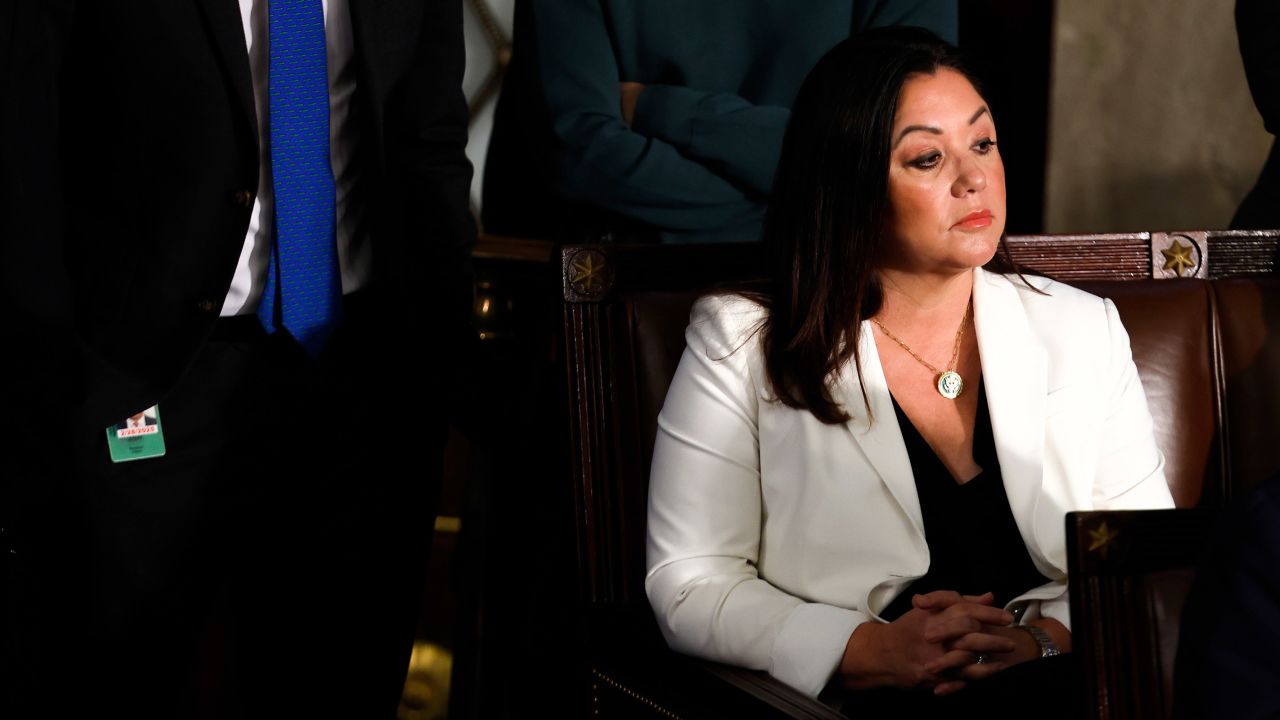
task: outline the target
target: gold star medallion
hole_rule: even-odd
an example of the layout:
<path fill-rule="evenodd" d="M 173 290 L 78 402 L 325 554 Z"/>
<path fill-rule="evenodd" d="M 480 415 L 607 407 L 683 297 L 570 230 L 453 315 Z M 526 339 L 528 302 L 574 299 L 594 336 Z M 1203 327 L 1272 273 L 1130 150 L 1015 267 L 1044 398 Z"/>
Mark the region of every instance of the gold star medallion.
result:
<path fill-rule="evenodd" d="M 571 265 L 573 273 L 570 280 L 574 290 L 584 295 L 593 295 L 602 291 L 606 283 L 607 261 L 601 252 L 589 250 L 576 255 L 571 261 Z"/>
<path fill-rule="evenodd" d="M 1183 277 L 1184 271 L 1194 269 L 1195 263 L 1191 254 L 1193 249 L 1191 245 L 1185 245 L 1174 239 L 1169 247 L 1160 251 L 1165 256 L 1164 270 L 1174 270 L 1178 277 Z"/>
<path fill-rule="evenodd" d="M 1091 539 L 1091 543 L 1087 552 L 1099 552 L 1104 559 L 1106 558 L 1111 542 L 1119 535 L 1118 531 L 1111 530 L 1108 526 L 1106 521 L 1104 520 L 1095 528 L 1088 531 Z"/>

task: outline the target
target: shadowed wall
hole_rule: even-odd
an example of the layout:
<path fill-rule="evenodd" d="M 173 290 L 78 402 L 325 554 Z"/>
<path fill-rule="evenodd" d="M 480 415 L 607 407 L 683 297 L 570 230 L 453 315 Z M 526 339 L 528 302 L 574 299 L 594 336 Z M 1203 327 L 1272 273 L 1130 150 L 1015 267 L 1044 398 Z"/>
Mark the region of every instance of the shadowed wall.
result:
<path fill-rule="evenodd" d="M 1238 49 L 1232 3 L 1228 0 L 1076 0 L 1056 3 L 1044 229 L 1049 232 L 1085 232 L 1226 227 L 1240 201 L 1254 183 L 1272 142 L 1249 94 Z"/>

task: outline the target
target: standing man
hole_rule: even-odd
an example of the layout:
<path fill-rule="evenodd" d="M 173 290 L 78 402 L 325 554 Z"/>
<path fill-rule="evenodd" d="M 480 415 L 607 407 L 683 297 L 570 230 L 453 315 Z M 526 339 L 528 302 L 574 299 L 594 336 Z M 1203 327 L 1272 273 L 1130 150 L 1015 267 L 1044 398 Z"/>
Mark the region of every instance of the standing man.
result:
<path fill-rule="evenodd" d="M 8 457 L 13 520 L 4 529 L 10 572 L 4 644 L 6 702 L 32 718 L 84 711 L 128 717 L 393 717 L 409 653 L 435 508 L 452 371 L 469 344 L 469 254 L 476 230 L 469 214 L 461 0 L 4 0 L 2 180 L 0 263 L 12 341 L 3 378 L 7 408 L 40 408 L 44 428 Z M 116 435 L 116 425 L 142 411 L 157 418 L 156 433 Z"/>

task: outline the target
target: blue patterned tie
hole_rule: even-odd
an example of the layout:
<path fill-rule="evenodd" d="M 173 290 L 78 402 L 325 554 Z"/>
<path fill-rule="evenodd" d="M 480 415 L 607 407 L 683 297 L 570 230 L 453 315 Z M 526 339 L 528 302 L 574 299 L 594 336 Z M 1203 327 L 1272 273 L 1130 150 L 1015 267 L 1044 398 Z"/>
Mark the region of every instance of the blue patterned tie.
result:
<path fill-rule="evenodd" d="M 326 47 L 322 0 L 270 0 L 269 5 L 269 126 L 275 207 L 276 237 L 270 256 L 264 293 L 257 313 L 268 333 L 284 327 L 313 358 L 319 354 L 340 319 L 342 296 L 335 237 L 335 189 L 330 160 L 329 108 Z"/>

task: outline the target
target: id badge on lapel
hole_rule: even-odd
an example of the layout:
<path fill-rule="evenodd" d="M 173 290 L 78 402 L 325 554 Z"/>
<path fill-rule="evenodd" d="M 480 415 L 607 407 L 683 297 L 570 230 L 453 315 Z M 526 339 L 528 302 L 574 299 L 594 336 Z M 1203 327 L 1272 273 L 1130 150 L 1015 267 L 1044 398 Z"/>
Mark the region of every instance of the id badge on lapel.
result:
<path fill-rule="evenodd" d="M 117 463 L 159 457 L 165 454 L 164 435 L 157 405 L 146 409 L 106 429 L 107 442 L 112 462 Z"/>

